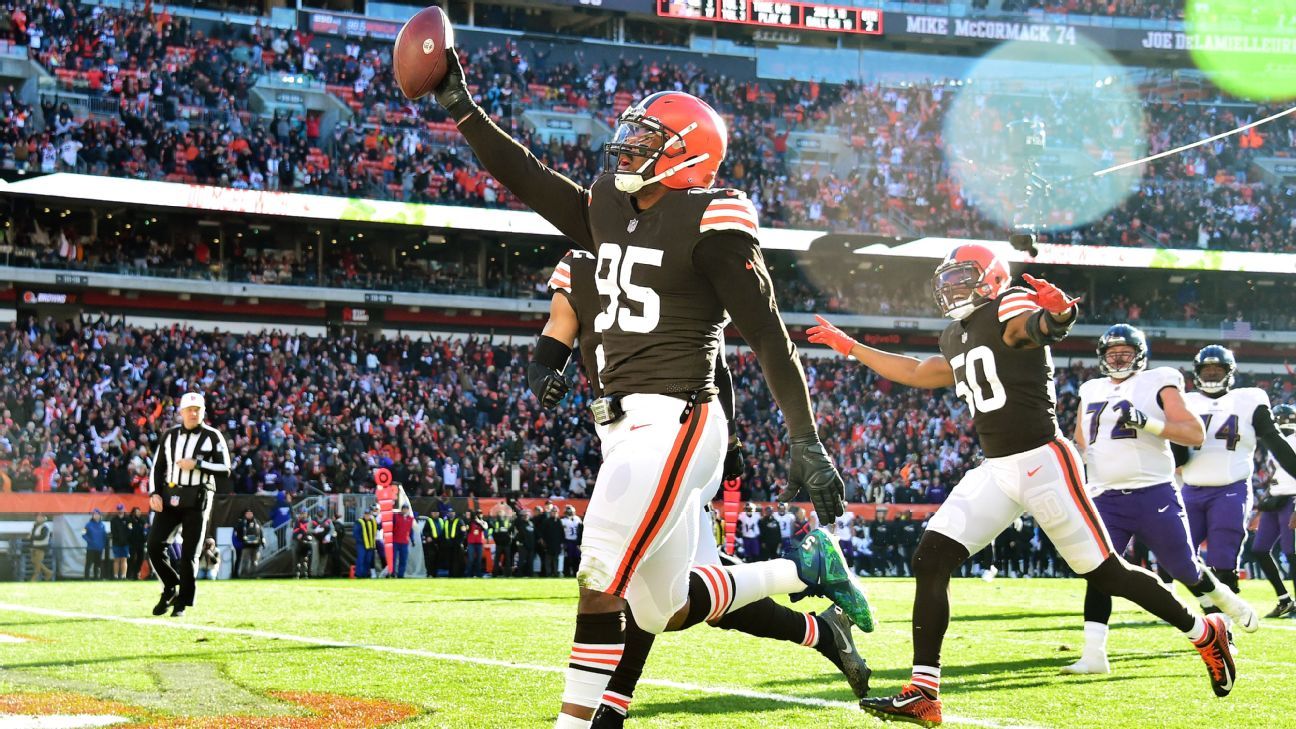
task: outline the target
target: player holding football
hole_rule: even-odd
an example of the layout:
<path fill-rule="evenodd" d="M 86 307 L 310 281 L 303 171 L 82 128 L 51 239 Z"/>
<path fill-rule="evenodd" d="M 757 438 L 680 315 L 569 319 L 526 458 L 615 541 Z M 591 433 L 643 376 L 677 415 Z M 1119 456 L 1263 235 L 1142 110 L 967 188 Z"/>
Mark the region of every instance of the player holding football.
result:
<path fill-rule="evenodd" d="M 603 306 L 596 290 L 595 258 L 586 251 L 571 250 L 556 267 L 548 285 L 554 293 L 550 306 L 550 316 L 537 343 L 537 352 L 528 366 L 528 385 L 544 407 L 554 407 L 570 388 L 564 375 L 566 355 L 575 340 L 579 341 L 580 360 L 596 397 L 604 396 L 597 369 L 602 338 L 591 325 Z M 815 648 L 843 673 L 858 699 L 867 695 L 871 671 L 857 651 L 850 633 L 850 622 L 837 607 L 821 615 L 794 611 L 767 597 L 730 612 L 710 623 L 714 626 Z M 626 613 L 626 646 L 591 722 L 591 729 L 608 729 L 622 726 L 655 636 L 638 627 L 631 610 Z M 722 480 L 741 479 L 744 469 L 744 451 L 735 433 L 732 379 L 721 347 L 715 362 L 716 394 L 730 426 L 729 446 L 724 462 Z M 712 514 L 709 507 L 721 484 L 715 483 L 704 493 L 697 547 L 693 559 L 694 569 L 704 573 L 721 565 L 720 554 L 711 531 Z M 606 426 L 595 425 L 601 440 Z M 548 356 L 549 349 L 558 356 Z"/>
<path fill-rule="evenodd" d="M 1292 579 L 1296 586 L 1296 477 L 1279 467 L 1270 455 L 1271 484 L 1265 496 L 1256 507 L 1261 517 L 1252 547 L 1254 555 L 1278 597 L 1278 604 L 1265 618 L 1285 617 L 1296 611 L 1291 592 L 1284 588 L 1278 566 L 1272 554 L 1274 544 L 1279 544 L 1293 570 Z M 1296 408 L 1287 403 L 1273 407 L 1273 418 L 1285 441 L 1296 449 Z"/>
<path fill-rule="evenodd" d="M 1084 455 L 1089 491 L 1118 555 L 1123 553 L 1132 538 L 1137 538 L 1155 554 L 1160 565 L 1198 596 L 1207 595 L 1248 632 L 1256 630 L 1260 622 L 1254 610 L 1200 567 L 1191 544 L 1180 495 L 1174 483 L 1175 462 L 1170 443 L 1198 447 L 1204 442 L 1204 424 L 1185 406 L 1183 374 L 1169 367 L 1147 368 L 1149 349 L 1144 332 L 1128 324 L 1116 324 L 1107 329 L 1097 343 L 1098 367 L 1105 377 L 1084 382 L 1079 389 L 1080 405 L 1073 439 Z M 1081 659 L 1062 669 L 1069 674 L 1109 674 L 1106 642 L 1113 599 L 1089 582 L 1086 588 L 1084 607 L 1085 645 Z"/>
<path fill-rule="evenodd" d="M 1151 573 L 1131 566 L 1117 556 L 1088 496 L 1075 447 L 1061 436 L 1056 418 L 1050 345 L 1066 337 L 1077 316 L 1076 301 L 1046 281 L 1023 276 L 1033 290 L 1011 288 L 1008 264 L 985 245 L 969 244 L 956 247 L 934 272 L 933 290 L 938 306 L 953 321 L 940 336 L 941 354 L 921 360 L 863 346 L 822 318 L 809 330 L 810 340 L 851 356 L 889 380 L 918 388 L 952 387 L 967 404 L 986 460 L 968 472 L 930 520 L 912 559 L 917 583 L 913 613 L 914 667 L 910 683 L 895 697 L 861 700 L 861 707 L 876 716 L 935 726 L 941 722 L 940 651 L 949 620 L 949 583 L 951 575 L 970 554 L 976 553 L 1024 512 L 1030 512 L 1069 565 L 1102 592 L 1131 600 L 1186 633 L 1206 661 L 1216 695 L 1229 694 L 1236 674 L 1222 617 L 1197 618 Z"/>
<path fill-rule="evenodd" d="M 1182 468 L 1183 495 L 1193 546 L 1207 542 L 1205 562 L 1213 571 L 1216 579 L 1236 593 L 1238 589 L 1238 568 L 1251 502 L 1251 479 L 1257 440 L 1262 440 L 1280 467 L 1289 476 L 1296 474 L 1296 452 L 1276 427 L 1267 392 L 1255 387 L 1233 388 L 1236 364 L 1233 352 L 1216 343 L 1202 348 L 1194 359 L 1194 382 L 1196 389 L 1184 396 L 1188 407 L 1205 422 L 1206 434 L 1204 445 L 1192 450 Z M 1203 595 L 1197 599 L 1210 611 L 1221 607 Z"/>
<path fill-rule="evenodd" d="M 612 141 L 603 148 L 611 168 L 586 189 L 547 167 L 493 123 L 471 97 L 455 50 L 446 49 L 448 71 L 434 92 L 485 168 L 509 190 L 579 246 L 596 254 L 596 280 L 602 306 L 592 325 L 602 337 L 599 376 L 607 395 L 593 404 L 596 422 L 604 426 L 603 461 L 586 514 L 575 637 L 557 727 L 586 727 L 625 648 L 625 608 L 629 605 L 639 626 L 650 633 L 682 629 L 772 595 L 808 591 L 830 597 L 862 629 L 872 628 L 867 602 L 835 540 L 825 533 L 813 533 L 789 559 L 692 571 L 703 493 L 719 479 L 728 431 L 723 412 L 710 403 L 715 394 L 714 364 L 726 311 L 754 351 L 787 423 L 790 447 L 789 498 L 804 490 L 826 520 L 843 512 L 844 483 L 818 437 L 803 370 L 780 316 L 759 245 L 755 206 L 740 192 L 711 188 L 728 143 L 724 122 L 707 104 L 690 95 L 671 91 L 650 95 L 623 113 Z"/>

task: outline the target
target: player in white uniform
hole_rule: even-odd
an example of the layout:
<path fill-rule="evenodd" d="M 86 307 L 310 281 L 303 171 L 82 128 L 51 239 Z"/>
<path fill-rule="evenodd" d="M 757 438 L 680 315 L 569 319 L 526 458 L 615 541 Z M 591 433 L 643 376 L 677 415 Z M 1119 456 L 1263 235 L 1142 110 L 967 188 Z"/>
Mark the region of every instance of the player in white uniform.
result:
<path fill-rule="evenodd" d="M 760 560 L 759 529 L 760 515 L 754 503 L 749 502 L 738 518 L 739 526 L 739 536 L 741 536 L 745 562 L 754 562 Z"/>
<path fill-rule="evenodd" d="M 790 511 L 786 502 L 779 502 L 775 516 L 779 524 L 782 543 L 782 548 L 785 552 L 792 547 L 792 540 L 796 518 Z"/>
<path fill-rule="evenodd" d="M 565 577 L 573 577 L 577 574 L 580 558 L 579 546 L 582 534 L 582 520 L 577 516 L 573 506 L 568 505 L 565 509 L 564 516 L 561 520 L 564 533 L 564 557 L 563 572 Z"/>
<path fill-rule="evenodd" d="M 1080 407 L 1073 439 L 1084 454 L 1090 495 L 1118 553 L 1123 553 L 1135 537 L 1147 545 L 1170 574 L 1198 595 L 1207 594 L 1247 630 L 1255 630 L 1259 621 L 1253 609 L 1226 589 L 1221 589 L 1196 560 L 1179 494 L 1173 482 L 1175 465 L 1170 441 L 1187 446 L 1200 446 L 1204 436 L 1203 422 L 1184 405 L 1184 380 L 1180 371 L 1166 367 L 1147 369 L 1149 350 L 1144 332 L 1126 323 L 1111 326 L 1098 341 L 1099 369 L 1106 377 L 1087 381 L 1079 387 Z M 1081 659 L 1062 669 L 1071 674 L 1110 673 L 1105 645 L 1112 606 L 1111 596 L 1088 584 L 1084 608 L 1085 647 Z"/>
<path fill-rule="evenodd" d="M 1278 597 L 1277 606 L 1264 617 L 1275 618 L 1291 615 L 1296 611 L 1291 592 L 1284 588 L 1278 566 L 1272 553 L 1275 544 L 1279 544 L 1293 574 L 1293 584 L 1296 585 L 1296 496 L 1296 477 L 1281 468 L 1271 453 L 1268 471 L 1272 474 L 1271 484 L 1264 498 L 1260 499 L 1256 509 L 1260 512 L 1260 521 L 1252 547 L 1255 557 Z M 1296 450 L 1296 408 L 1287 403 L 1273 407 L 1273 418 L 1285 441 Z"/>
<path fill-rule="evenodd" d="M 1197 389 L 1184 397 L 1188 407 L 1204 421 L 1206 432 L 1204 445 L 1192 450 L 1182 468 L 1183 494 L 1193 545 L 1198 548 L 1205 542 L 1205 562 L 1212 570 L 1217 580 L 1238 593 L 1238 568 L 1241 549 L 1246 535 L 1246 521 L 1250 511 L 1252 471 L 1257 440 L 1262 440 L 1287 474 L 1296 474 L 1296 451 L 1283 438 L 1274 422 L 1267 393 L 1259 388 L 1233 388 L 1236 362 L 1233 352 L 1220 345 L 1209 345 L 1198 352 L 1194 360 L 1194 382 Z M 1198 597 L 1208 612 L 1216 608 L 1210 598 Z"/>

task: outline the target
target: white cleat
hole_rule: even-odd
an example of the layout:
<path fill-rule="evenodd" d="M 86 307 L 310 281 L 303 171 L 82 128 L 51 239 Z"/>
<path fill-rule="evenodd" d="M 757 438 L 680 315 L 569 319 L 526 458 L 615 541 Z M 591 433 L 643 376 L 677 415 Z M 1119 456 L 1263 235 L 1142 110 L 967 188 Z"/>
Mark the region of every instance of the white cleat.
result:
<path fill-rule="evenodd" d="M 1219 607 L 1232 621 L 1246 632 L 1253 633 L 1260 628 L 1260 618 L 1257 612 L 1244 600 L 1236 596 L 1232 596 L 1227 602 Z"/>
<path fill-rule="evenodd" d="M 998 572 L 996 566 L 992 565 L 990 567 L 982 572 L 981 577 L 984 581 L 989 582 L 993 581 Z"/>
<path fill-rule="evenodd" d="M 1077 675 L 1086 674 L 1111 674 L 1110 665 L 1106 653 L 1094 655 L 1084 655 L 1076 662 L 1062 668 L 1060 673 Z"/>

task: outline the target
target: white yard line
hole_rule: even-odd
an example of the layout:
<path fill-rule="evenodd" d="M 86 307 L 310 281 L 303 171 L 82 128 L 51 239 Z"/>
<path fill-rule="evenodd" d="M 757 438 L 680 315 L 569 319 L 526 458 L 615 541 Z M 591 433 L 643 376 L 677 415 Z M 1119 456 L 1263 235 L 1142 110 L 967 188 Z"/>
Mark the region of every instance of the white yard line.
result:
<path fill-rule="evenodd" d="M 23 605 L 0 603 L 0 610 L 53 617 L 99 620 L 148 627 L 158 627 L 287 641 L 319 646 L 364 650 L 382 653 L 413 656 L 443 661 L 558 674 L 566 674 L 567 667 L 529 664 L 481 657 L 441 653 L 420 649 L 361 643 L 248 629 L 196 624 L 153 618 L 134 618 L 77 612 Z M 800 705 L 858 710 L 857 703 L 757 691 L 728 686 L 718 687 L 656 679 L 641 679 L 640 684 L 670 688 L 713 695 L 726 695 Z M 945 715 L 944 720 L 948 722 L 995 729 L 1039 729 L 1030 725 Z"/>

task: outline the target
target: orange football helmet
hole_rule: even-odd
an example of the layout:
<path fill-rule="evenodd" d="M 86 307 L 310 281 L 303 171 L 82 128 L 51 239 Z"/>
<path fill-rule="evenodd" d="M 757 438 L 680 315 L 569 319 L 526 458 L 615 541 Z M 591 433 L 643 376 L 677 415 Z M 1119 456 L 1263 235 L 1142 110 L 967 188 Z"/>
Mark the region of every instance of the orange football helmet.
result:
<path fill-rule="evenodd" d="M 956 247 L 935 270 L 932 282 L 933 292 L 937 305 L 945 316 L 958 320 L 964 319 L 981 305 L 994 300 L 1008 288 L 1011 276 L 1007 263 L 988 247 L 982 244 L 970 243 Z"/>
<path fill-rule="evenodd" d="M 621 113 L 615 135 L 604 147 L 606 169 L 614 171 L 616 187 L 623 192 L 634 193 L 657 181 L 671 189 L 711 188 L 727 149 L 727 126 L 715 110 L 699 98 L 683 92 L 666 91 L 651 94 Z M 621 157 L 645 159 L 636 167 L 621 168 Z"/>

